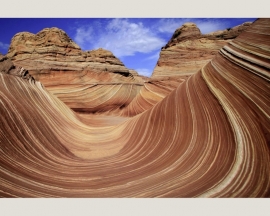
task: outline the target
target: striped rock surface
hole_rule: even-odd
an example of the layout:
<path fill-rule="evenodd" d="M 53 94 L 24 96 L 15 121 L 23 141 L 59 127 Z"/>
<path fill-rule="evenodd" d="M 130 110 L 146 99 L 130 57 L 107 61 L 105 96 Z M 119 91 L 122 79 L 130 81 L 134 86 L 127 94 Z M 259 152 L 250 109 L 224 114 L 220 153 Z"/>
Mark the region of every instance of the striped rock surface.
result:
<path fill-rule="evenodd" d="M 99 49 L 85 52 L 74 42 L 70 38 L 63 30 L 56 28 L 46 28 L 36 34 L 25 32 L 18 33 L 12 39 L 7 57 L 12 60 L 15 66 L 25 68 L 37 81 L 41 81 L 48 91 L 56 96 L 73 110 L 84 116 L 88 114 L 109 114 L 125 116 L 133 116 L 143 112 L 148 109 L 168 95 L 183 80 L 176 77 L 173 79 L 152 79 L 150 84 L 146 84 L 151 80 L 147 77 L 140 76 L 135 70 L 127 69 L 122 62 L 118 59 L 109 51 L 103 49 Z"/>
<path fill-rule="evenodd" d="M 12 60 L 15 66 L 25 68 L 36 80 L 41 82 L 46 88 L 75 111 L 90 113 L 100 112 L 101 113 L 106 112 L 127 106 L 138 93 L 144 82 L 144 78 L 138 75 L 136 71 L 127 69 L 121 61 L 113 55 L 110 51 L 100 48 L 96 50 L 86 51 L 82 51 L 80 47 L 62 30 L 54 27 L 55 28 L 46 28 L 35 34 L 24 32 L 18 33 L 13 37 L 6 57 Z"/>
<path fill-rule="evenodd" d="M 144 84 L 138 93 L 128 105 L 121 109 L 116 110 L 110 113 L 112 114 L 131 117 L 139 114 L 149 109 L 166 97 L 166 96 L 170 94 L 170 92 L 176 89 L 178 85 L 184 81 L 186 80 L 182 77 L 178 76 L 173 76 L 175 77 L 159 78 L 160 79 L 151 78 L 147 81 L 144 82 Z"/>
<path fill-rule="evenodd" d="M 189 76 L 197 72 L 201 68 L 209 62 L 218 52 L 221 48 L 237 36 L 251 25 L 250 21 L 239 25 L 232 28 L 214 32 L 207 34 L 202 34 L 199 28 L 193 23 L 186 23 L 176 30 L 173 35 L 169 42 L 162 48 L 159 59 L 152 75 L 153 78 L 172 76 L 179 75 L 184 76 Z"/>
<path fill-rule="evenodd" d="M 270 19 L 258 19 L 248 29 L 222 49 L 213 60 L 196 73 L 183 82 L 165 98 L 148 110 L 133 117 L 101 116 L 84 117 L 74 112 L 54 95 L 46 90 L 39 81 L 35 82 L 5 73 L 0 74 L 0 197 L 7 197 L 270 197 L 270 117 L 270 93 L 269 89 L 270 67 Z"/>
<path fill-rule="evenodd" d="M 62 30 L 54 27 L 52 28 L 46 28 L 35 34 L 24 32 L 17 33 L 12 39 L 7 55 L 7 57 L 11 59 L 16 66 L 21 66 L 28 70 L 33 75 L 36 80 L 43 82 L 46 87 L 48 81 L 54 80 L 53 74 L 60 71 L 63 72 L 73 71 L 73 72 L 86 70 L 87 71 L 92 71 L 101 72 L 106 71 L 109 73 L 118 73 L 127 76 L 131 75 L 129 71 L 120 60 L 113 55 L 110 51 L 102 49 L 87 51 L 82 51 L 81 48 Z"/>

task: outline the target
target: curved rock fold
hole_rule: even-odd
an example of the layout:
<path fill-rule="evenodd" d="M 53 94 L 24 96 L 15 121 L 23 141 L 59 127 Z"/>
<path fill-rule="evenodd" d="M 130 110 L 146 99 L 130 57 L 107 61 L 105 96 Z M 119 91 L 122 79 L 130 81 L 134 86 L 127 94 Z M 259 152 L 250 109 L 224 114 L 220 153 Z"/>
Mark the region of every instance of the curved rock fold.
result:
<path fill-rule="evenodd" d="M 228 43 L 219 51 L 211 61 L 187 78 L 181 77 L 173 84 L 167 80 L 167 86 L 161 88 L 166 82 L 158 79 L 139 84 L 132 78 L 132 83 L 118 85 L 110 84 L 107 92 L 94 85 L 87 87 L 86 94 L 90 94 L 92 102 L 94 95 L 104 94 L 109 98 L 113 98 L 114 88 L 118 88 L 119 100 L 115 107 L 124 106 L 120 110 L 103 115 L 87 115 L 77 113 L 70 109 L 73 105 L 63 98 L 66 92 L 86 102 L 88 97 L 75 93 L 81 88 L 86 88 L 75 81 L 73 85 L 60 89 L 56 86 L 44 87 L 39 80 L 34 82 L 6 71 L 15 70 L 19 67 L 14 61 L 15 67 L 7 63 L 8 59 L 0 59 L 0 197 L 7 197 L 217 197 L 270 197 L 270 90 L 270 19 L 258 19 L 236 38 Z M 97 103 L 102 104 L 97 95 Z M 4 63 L 9 66 L 1 67 Z"/>

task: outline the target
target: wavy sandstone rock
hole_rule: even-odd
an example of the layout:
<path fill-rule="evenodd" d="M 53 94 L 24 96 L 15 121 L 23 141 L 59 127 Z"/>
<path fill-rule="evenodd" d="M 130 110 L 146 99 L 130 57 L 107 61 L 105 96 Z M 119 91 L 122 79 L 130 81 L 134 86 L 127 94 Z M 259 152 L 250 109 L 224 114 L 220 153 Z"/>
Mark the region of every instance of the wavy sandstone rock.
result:
<path fill-rule="evenodd" d="M 126 116 L 133 116 L 143 112 L 151 107 L 161 100 L 177 87 L 179 79 L 174 80 L 165 78 L 157 80 L 153 79 L 148 83 L 150 79 L 139 75 L 135 70 L 129 70 L 109 51 L 102 49 L 84 52 L 71 40 L 65 32 L 57 28 L 46 28 L 35 35 L 25 32 L 16 34 L 13 38 L 7 56 L 13 61 L 15 65 L 26 68 L 35 79 L 41 81 L 48 91 L 52 93 L 75 111 L 81 113 L 90 114 L 94 113 L 119 115 Z"/>
<path fill-rule="evenodd" d="M 175 77 L 168 77 L 161 79 L 157 79 L 153 78 L 146 80 L 145 79 L 144 85 L 136 96 L 124 109 L 116 110 L 116 112 L 112 112 L 112 114 L 117 114 L 123 116 L 127 116 L 131 117 L 139 114 L 149 109 L 166 97 L 172 91 L 181 83 L 185 80 L 181 77 L 173 76 Z"/>
<path fill-rule="evenodd" d="M 118 59 L 109 51 L 101 49 L 83 52 L 75 42 L 73 42 L 63 30 L 56 28 L 46 28 L 35 34 L 27 32 L 22 32 L 15 35 L 12 39 L 7 57 L 12 59 L 12 60 L 16 66 L 21 66 L 27 69 L 34 75 L 37 80 L 42 81 L 46 84 L 46 76 L 48 73 L 52 74 L 59 71 L 65 72 L 72 71 L 91 71 L 102 72 L 106 71 L 121 74 L 125 76 L 130 76 L 129 70 L 124 66 L 122 62 Z M 51 80 L 53 80 L 51 76 Z"/>
<path fill-rule="evenodd" d="M 228 44 L 206 65 L 182 83 L 166 97 L 150 109 L 132 118 L 95 116 L 85 118 L 69 109 L 65 104 L 43 87 L 39 81 L 33 82 L 10 74 L 0 73 L 0 197 L 7 197 L 270 197 L 270 109 L 270 93 L 269 89 L 270 73 L 270 19 L 259 19 L 252 24 L 249 29 Z"/>
<path fill-rule="evenodd" d="M 84 52 L 80 48 L 77 44 L 73 42 L 63 30 L 56 28 L 46 28 L 36 34 L 25 32 L 16 34 L 12 39 L 10 47 L 8 52 L 7 57 L 11 59 L 16 66 L 24 67 L 37 81 L 41 81 L 45 87 L 75 111 L 92 113 L 95 112 L 105 112 L 127 106 L 138 93 L 143 84 L 143 79 L 133 70 L 132 72 L 124 66 L 125 65 L 109 51 L 100 48 L 100 49 Z M 126 94 L 127 91 L 131 94 Z"/>
<path fill-rule="evenodd" d="M 183 24 L 180 28 L 176 30 L 169 42 L 163 47 L 160 53 L 160 57 L 152 75 L 154 78 L 171 76 L 180 75 L 184 77 L 195 73 L 202 67 L 208 63 L 218 52 L 222 47 L 228 43 L 251 25 L 250 21 L 240 25 L 232 28 L 203 35 L 200 31 L 196 24 L 192 23 L 187 23 Z"/>

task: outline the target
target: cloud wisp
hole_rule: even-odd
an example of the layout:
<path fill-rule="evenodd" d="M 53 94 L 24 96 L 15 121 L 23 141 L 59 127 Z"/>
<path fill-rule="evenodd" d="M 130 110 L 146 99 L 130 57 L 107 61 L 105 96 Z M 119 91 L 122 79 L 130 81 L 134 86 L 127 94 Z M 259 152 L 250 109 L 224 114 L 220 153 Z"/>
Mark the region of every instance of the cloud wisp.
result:
<path fill-rule="evenodd" d="M 204 21 L 203 20 L 201 21 L 196 22 L 196 23 L 198 27 L 201 31 L 202 34 L 205 34 L 220 30 L 223 30 L 227 28 L 228 27 L 228 23 L 224 21 L 215 20 L 209 19 L 208 19 Z"/>
<path fill-rule="evenodd" d="M 145 19 L 140 18 L 136 19 L 115 18 L 113 19 L 92 19 L 78 23 L 75 32 L 75 42 L 84 50 L 91 50 L 101 48 L 109 50 L 129 68 L 137 68 L 138 73 L 142 75 L 149 76 L 151 75 L 153 66 L 158 60 L 161 48 L 169 41 L 176 29 L 180 28 L 185 22 L 192 22 L 196 24 L 201 31 L 202 34 L 207 34 L 214 31 L 223 30 L 227 28 L 232 24 L 233 20 L 209 18 L 177 18 Z M 132 61 L 128 56 L 132 56 Z"/>
<path fill-rule="evenodd" d="M 139 68 L 134 70 L 136 71 L 141 75 L 149 77 L 151 76 L 153 71 L 149 69 L 145 68 Z"/>
<path fill-rule="evenodd" d="M 144 61 L 158 61 L 160 54 L 160 50 L 157 51 L 152 54 L 151 54 L 147 57 L 142 60 L 142 61 L 146 62 Z"/>
<path fill-rule="evenodd" d="M 219 30 L 223 30 L 228 27 L 228 23 L 226 21 L 218 19 L 207 19 L 187 18 L 172 18 L 168 19 L 164 18 L 158 21 L 156 26 L 157 26 L 158 31 L 161 33 L 168 33 L 172 34 L 176 29 L 181 27 L 184 23 L 188 22 L 192 22 L 196 24 L 201 31 L 202 34 L 206 34 L 211 32 Z"/>
<path fill-rule="evenodd" d="M 101 28 L 100 26 L 94 31 L 97 32 L 96 36 L 92 34 L 92 26 L 86 27 L 88 26 L 81 27 L 76 30 L 75 40 L 83 49 L 87 49 L 90 47 L 96 49 L 101 47 L 107 49 L 111 51 L 118 57 L 129 56 L 133 56 L 136 52 L 143 53 L 149 53 L 159 49 L 167 43 L 163 38 L 159 36 L 148 27 L 141 22 L 136 23 L 131 21 L 127 19 L 113 19 L 107 23 Z"/>
<path fill-rule="evenodd" d="M 3 43 L 0 41 L 0 49 L 3 50 L 8 50 L 9 46 L 9 44 Z"/>
<path fill-rule="evenodd" d="M 183 24 L 186 22 L 188 22 L 188 19 L 171 19 L 163 18 L 159 20 L 156 25 L 157 30 L 161 33 L 167 33 L 171 34 L 178 28 Z"/>
<path fill-rule="evenodd" d="M 93 29 L 91 26 L 88 26 L 86 27 L 83 26 L 76 29 L 75 39 L 74 39 L 77 44 L 81 47 L 87 46 L 87 42 L 88 44 L 91 40 L 93 36 L 92 37 Z"/>
<path fill-rule="evenodd" d="M 127 20 L 119 19 L 115 19 L 108 24 L 107 29 L 109 34 L 101 38 L 96 46 L 103 46 L 107 49 L 112 50 L 118 56 L 133 56 L 136 52 L 145 53 L 149 53 L 155 50 L 160 49 L 166 42 L 165 40 L 158 36 L 152 31 L 148 28 L 144 26 L 141 22 L 137 23 L 133 23 Z"/>
<path fill-rule="evenodd" d="M 172 35 L 175 30 L 187 22 L 195 22 L 203 34 L 227 28 L 227 23 L 218 19 L 204 19 L 182 18 L 166 18 L 158 19 L 156 23 L 151 25 L 141 21 L 136 22 L 136 21 L 128 19 L 116 18 L 117 19 L 112 19 L 106 22 L 101 23 L 97 21 L 77 27 L 75 35 L 75 41 L 83 50 L 96 49 L 101 47 L 112 51 L 117 57 L 132 56 L 136 53 L 150 53 L 158 50 L 167 43 L 167 39 L 165 39 L 163 34 Z"/>

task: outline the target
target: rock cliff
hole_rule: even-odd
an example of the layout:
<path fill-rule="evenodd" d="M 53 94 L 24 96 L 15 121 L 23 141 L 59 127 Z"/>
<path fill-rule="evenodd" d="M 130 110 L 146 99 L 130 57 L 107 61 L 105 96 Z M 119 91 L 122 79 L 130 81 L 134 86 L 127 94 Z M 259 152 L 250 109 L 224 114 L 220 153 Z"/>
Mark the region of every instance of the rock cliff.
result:
<path fill-rule="evenodd" d="M 248 22 L 232 28 L 214 32 L 209 34 L 202 34 L 199 28 L 193 23 L 185 23 L 179 28 L 175 31 L 172 37 L 169 41 L 161 50 L 159 59 L 155 68 L 153 72 L 152 77 L 156 78 L 170 76 L 181 76 L 185 77 L 195 73 L 203 66 L 207 64 L 218 52 L 222 47 L 230 42 L 251 25 L 252 23 Z"/>
<path fill-rule="evenodd" d="M 139 91 L 143 84 L 143 78 L 138 75 L 136 71 L 127 69 L 122 62 L 117 58 L 110 51 L 100 48 L 96 50 L 88 51 L 82 51 L 80 47 L 62 30 L 57 28 L 46 28 L 35 34 L 24 32 L 18 33 L 13 37 L 6 57 L 12 60 L 15 66 L 22 67 L 26 69 L 35 79 L 39 81 L 51 92 L 58 97 L 72 109 L 79 112 L 103 112 L 127 106 Z M 125 96 L 120 92 L 130 92 Z"/>
<path fill-rule="evenodd" d="M 105 72 L 111 76 L 113 81 L 114 74 L 117 74 L 127 78 L 133 78 L 133 76 L 120 60 L 117 58 L 108 50 L 100 49 L 89 51 L 82 51 L 78 45 L 70 39 L 70 38 L 63 30 L 56 28 L 46 28 L 35 34 L 25 32 L 17 33 L 12 39 L 7 55 L 14 63 L 17 66 L 21 66 L 27 69 L 36 79 L 42 81 L 46 87 L 48 82 L 57 80 L 53 76 L 57 76 L 57 72 L 65 72 L 67 76 L 71 76 L 72 78 L 81 76 L 82 71 L 101 73 Z M 62 84 L 61 79 L 57 81 Z M 101 75 L 100 80 L 101 82 L 103 80 Z M 130 81 L 133 79 L 128 79 L 126 80 Z M 72 72 L 74 73 L 67 73 Z"/>

